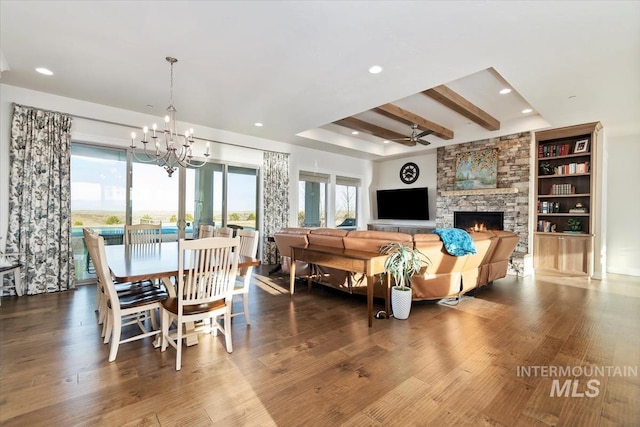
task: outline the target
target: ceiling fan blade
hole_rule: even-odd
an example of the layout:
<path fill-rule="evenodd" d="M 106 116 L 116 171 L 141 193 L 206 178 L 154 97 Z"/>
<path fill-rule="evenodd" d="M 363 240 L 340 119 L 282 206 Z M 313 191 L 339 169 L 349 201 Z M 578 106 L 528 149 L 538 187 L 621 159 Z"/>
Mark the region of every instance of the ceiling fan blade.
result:
<path fill-rule="evenodd" d="M 418 139 L 417 142 L 425 146 L 427 146 L 431 144 L 429 141 L 425 141 L 425 140 Z"/>
<path fill-rule="evenodd" d="M 425 136 L 429 135 L 433 133 L 433 130 L 426 130 L 416 135 L 416 138 L 419 139 Z"/>

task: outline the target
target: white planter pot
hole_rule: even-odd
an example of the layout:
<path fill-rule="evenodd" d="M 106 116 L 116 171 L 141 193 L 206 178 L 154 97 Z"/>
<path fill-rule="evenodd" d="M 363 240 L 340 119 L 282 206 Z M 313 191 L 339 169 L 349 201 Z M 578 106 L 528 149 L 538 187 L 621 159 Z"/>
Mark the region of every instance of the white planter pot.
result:
<path fill-rule="evenodd" d="M 391 302 L 393 314 L 395 318 L 404 320 L 408 318 L 411 308 L 412 297 L 412 293 L 411 288 L 405 288 L 405 290 L 400 290 L 400 287 L 394 286 L 391 291 Z"/>

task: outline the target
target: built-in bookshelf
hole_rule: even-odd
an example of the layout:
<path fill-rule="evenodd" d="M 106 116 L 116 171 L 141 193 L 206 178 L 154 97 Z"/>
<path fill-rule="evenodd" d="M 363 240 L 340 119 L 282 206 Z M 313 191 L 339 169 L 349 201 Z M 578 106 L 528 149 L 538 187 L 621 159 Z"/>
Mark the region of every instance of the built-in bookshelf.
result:
<path fill-rule="evenodd" d="M 584 262 L 570 261 L 571 266 L 580 265 L 579 272 L 588 273 L 591 264 L 590 255 L 594 224 L 591 209 L 595 204 L 593 169 L 596 161 L 595 152 L 596 137 L 601 128 L 600 122 L 544 131 L 536 132 L 536 145 L 537 149 L 535 189 L 537 207 L 536 212 L 536 232 L 534 236 L 534 251 L 539 253 L 533 257 L 537 268 L 542 268 L 563 271 L 563 257 L 570 255 L 563 252 L 564 237 L 572 237 L 571 250 L 575 256 L 584 258 Z M 575 240 L 581 236 L 584 240 Z M 582 248 L 576 254 L 576 248 Z"/>

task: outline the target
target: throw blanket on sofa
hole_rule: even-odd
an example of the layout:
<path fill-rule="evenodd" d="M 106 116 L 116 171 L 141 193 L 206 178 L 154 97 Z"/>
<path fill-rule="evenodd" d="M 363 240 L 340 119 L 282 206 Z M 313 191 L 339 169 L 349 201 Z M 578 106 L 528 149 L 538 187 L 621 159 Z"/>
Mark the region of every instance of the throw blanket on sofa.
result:
<path fill-rule="evenodd" d="M 473 240 L 469 234 L 469 233 L 464 230 L 456 228 L 437 228 L 432 232 L 439 236 L 443 243 L 447 252 L 451 255 L 456 256 L 463 256 L 469 254 L 476 254 L 476 249 Z"/>

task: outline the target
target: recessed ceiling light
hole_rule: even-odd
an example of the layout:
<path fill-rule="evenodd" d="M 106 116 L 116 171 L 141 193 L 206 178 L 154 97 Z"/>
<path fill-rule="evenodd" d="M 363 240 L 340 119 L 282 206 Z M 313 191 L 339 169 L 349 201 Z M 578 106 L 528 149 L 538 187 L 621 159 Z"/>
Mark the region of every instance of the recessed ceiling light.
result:
<path fill-rule="evenodd" d="M 387 144 L 391 141 L 387 140 L 384 140 L 383 143 L 385 144 Z"/>
<path fill-rule="evenodd" d="M 40 68 L 36 68 L 36 71 L 41 74 L 45 75 L 50 76 L 54 74 L 51 70 L 47 69 L 48 68 L 38 67 Z"/>
<path fill-rule="evenodd" d="M 369 73 L 373 74 L 377 74 L 382 72 L 383 68 L 382 67 L 378 65 L 375 65 L 369 68 Z"/>
<path fill-rule="evenodd" d="M 357 135 L 360 133 L 357 131 L 352 131 L 352 133 L 351 131 L 352 135 Z"/>
<path fill-rule="evenodd" d="M 533 110 L 529 108 L 525 108 L 527 109 L 523 109 L 522 112 L 524 114 L 531 113 Z"/>
<path fill-rule="evenodd" d="M 501 94 L 507 94 L 511 92 L 511 89 L 509 88 L 505 88 L 501 90 L 498 92 Z"/>
<path fill-rule="evenodd" d="M 255 125 L 254 126 L 258 127 L 262 127 L 263 125 L 262 123 L 258 122 L 257 122 L 253 124 Z"/>

